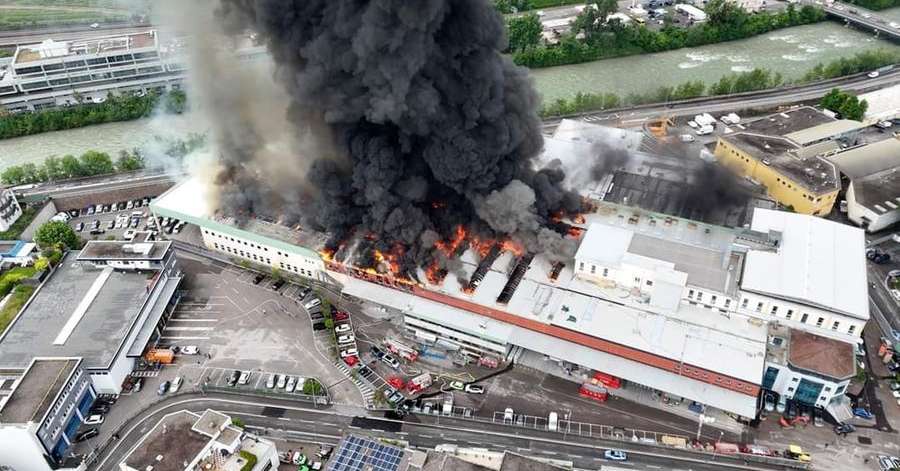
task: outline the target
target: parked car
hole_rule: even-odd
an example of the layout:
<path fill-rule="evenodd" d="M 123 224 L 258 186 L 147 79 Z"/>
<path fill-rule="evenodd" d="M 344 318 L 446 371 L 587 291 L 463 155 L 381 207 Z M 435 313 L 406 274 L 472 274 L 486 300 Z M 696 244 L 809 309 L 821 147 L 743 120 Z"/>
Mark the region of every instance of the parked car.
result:
<path fill-rule="evenodd" d="M 448 384 L 449 388 L 456 390 L 464 390 L 465 386 L 463 382 L 461 381 L 453 381 Z"/>
<path fill-rule="evenodd" d="M 241 372 L 237 370 L 234 370 L 229 376 L 226 382 L 228 386 L 234 386 L 238 383 L 237 382 L 241 375 Z"/>
<path fill-rule="evenodd" d="M 318 331 L 325 330 L 326 326 L 324 322 L 315 322 L 312 327 L 314 331 Z M 313 319 L 314 322 L 317 319 Z"/>
<path fill-rule="evenodd" d="M 265 275 L 261 274 L 257 274 L 254 278 L 253 280 L 253 284 L 259 284 L 264 278 L 265 280 Z"/>
<path fill-rule="evenodd" d="M 144 382 L 144 378 L 137 378 L 134 382 L 132 390 L 133 393 L 137 393 L 141 391 Z"/>
<path fill-rule="evenodd" d="M 870 72 L 866 75 L 870 78 L 876 78 L 880 75 L 878 71 L 871 71 L 873 72 Z"/>
<path fill-rule="evenodd" d="M 107 224 L 107 230 L 111 230 L 115 228 L 115 222 L 114 220 L 110 220 Z"/>
<path fill-rule="evenodd" d="M 336 333 L 342 333 L 347 332 L 351 330 L 351 328 L 349 324 L 337 324 L 334 329 Z"/>
<path fill-rule="evenodd" d="M 513 422 L 514 420 L 514 411 L 511 407 L 507 407 L 504 412 L 504 416 L 503 418 L 504 422 Z"/>
<path fill-rule="evenodd" d="M 765 397 L 765 401 L 764 406 L 766 411 L 771 412 L 775 410 L 775 402 L 774 398 L 771 394 L 767 394 Z"/>
<path fill-rule="evenodd" d="M 385 354 L 381 359 L 382 361 L 390 366 L 395 369 L 399 368 L 400 364 L 400 363 L 397 359 L 392 356 L 388 354 Z"/>
<path fill-rule="evenodd" d="M 157 391 L 158 395 L 163 395 L 168 391 L 170 383 L 169 381 L 164 381 L 166 382 L 161 383 Z"/>
<path fill-rule="evenodd" d="M 603 453 L 605 458 L 613 461 L 627 461 L 627 455 L 624 451 L 618 450 L 607 450 Z"/>
<path fill-rule="evenodd" d="M 321 299 L 319 298 L 315 298 L 311 300 L 304 304 L 304 308 L 308 310 L 318 306 L 321 305 Z"/>
<path fill-rule="evenodd" d="M 186 346 L 180 347 L 180 354 L 185 355 L 195 355 L 199 353 L 199 349 L 197 346 L 193 345 L 190 345 Z"/>
<path fill-rule="evenodd" d="M 475 394 L 483 394 L 485 391 L 484 387 L 480 385 L 474 384 L 466 384 L 465 387 L 464 391 L 468 393 Z"/>
<path fill-rule="evenodd" d="M 93 414 L 104 414 L 109 412 L 110 407 L 108 404 L 102 403 L 96 403 L 91 407 L 90 412 Z"/>
<path fill-rule="evenodd" d="M 874 414 L 873 414 L 868 410 L 864 408 L 854 408 L 853 412 L 855 416 L 870 420 L 875 418 Z"/>
<path fill-rule="evenodd" d="M 274 388 L 276 383 L 276 375 L 274 374 L 270 374 L 268 378 L 266 383 L 266 387 L 270 389 Z"/>
<path fill-rule="evenodd" d="M 171 393 L 175 393 L 179 390 L 180 386 L 182 383 L 182 379 L 179 375 L 172 380 L 169 390 Z"/>
<path fill-rule="evenodd" d="M 84 229 L 84 222 L 79 222 L 76 226 L 76 231 L 78 232 L 82 232 Z"/>
<path fill-rule="evenodd" d="M 249 382 L 251 375 L 250 371 L 246 371 L 241 373 L 239 378 L 238 380 L 238 384 L 243 385 L 247 385 Z"/>
<path fill-rule="evenodd" d="M 289 377 L 286 384 L 285 391 L 289 393 L 294 392 L 294 391 L 296 384 L 296 379 L 293 377 Z"/>
<path fill-rule="evenodd" d="M 276 387 L 280 389 L 281 389 L 285 388 L 287 380 L 287 377 L 284 375 L 279 375 L 277 378 Z"/>
<path fill-rule="evenodd" d="M 381 359 L 385 354 L 383 350 L 382 350 L 378 347 L 374 345 L 370 347 L 370 351 L 372 355 L 379 359 Z"/>
<path fill-rule="evenodd" d="M 341 310 L 337 310 L 336 312 L 335 310 L 334 316 L 335 320 L 340 321 L 345 320 L 349 318 L 349 314 L 346 312 Z"/>
<path fill-rule="evenodd" d="M 96 428 L 92 428 L 79 433 L 75 438 L 75 442 L 80 442 L 85 441 L 98 435 L 99 435 L 99 430 Z"/>
<path fill-rule="evenodd" d="M 356 348 L 347 348 L 349 349 L 341 350 L 339 355 L 343 358 L 345 358 L 349 356 L 357 356 L 358 352 Z"/>
<path fill-rule="evenodd" d="M 834 430 L 835 434 L 842 436 L 846 436 L 847 434 L 855 432 L 856 430 L 854 426 L 850 424 L 845 423 L 834 426 Z"/>
<path fill-rule="evenodd" d="M 355 336 L 351 334 L 346 334 L 348 335 L 342 335 L 337 338 L 338 345 L 339 344 L 346 344 L 353 343 L 355 340 Z"/>

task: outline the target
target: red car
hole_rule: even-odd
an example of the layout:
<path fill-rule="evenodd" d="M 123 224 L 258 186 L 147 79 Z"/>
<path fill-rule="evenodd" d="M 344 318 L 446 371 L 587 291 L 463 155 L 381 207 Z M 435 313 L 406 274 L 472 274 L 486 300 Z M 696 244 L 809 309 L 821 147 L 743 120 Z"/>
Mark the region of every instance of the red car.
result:
<path fill-rule="evenodd" d="M 349 314 L 345 311 L 337 310 L 334 314 L 334 318 L 339 321 L 348 319 L 349 318 Z"/>
<path fill-rule="evenodd" d="M 343 361 L 349 366 L 352 367 L 358 363 L 359 361 L 357 356 L 352 355 L 344 358 L 343 357 Z"/>

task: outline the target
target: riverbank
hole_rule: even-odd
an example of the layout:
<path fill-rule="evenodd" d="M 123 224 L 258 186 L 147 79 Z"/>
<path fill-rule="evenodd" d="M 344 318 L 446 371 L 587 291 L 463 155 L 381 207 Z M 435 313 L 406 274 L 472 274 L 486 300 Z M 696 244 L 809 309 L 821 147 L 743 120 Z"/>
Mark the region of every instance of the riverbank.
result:
<path fill-rule="evenodd" d="M 615 94 L 624 99 L 630 95 L 638 96 L 656 93 L 662 87 L 674 87 L 680 84 L 701 80 L 707 85 L 719 81 L 723 76 L 759 69 L 765 69 L 780 74 L 785 82 L 793 82 L 801 79 L 818 64 L 826 64 L 864 52 L 883 50 L 893 54 L 900 54 L 900 46 L 859 31 L 832 23 L 796 27 L 743 40 L 689 49 L 612 59 L 581 64 L 531 70 L 530 74 L 546 106 L 560 99 L 572 100 L 577 94 Z"/>

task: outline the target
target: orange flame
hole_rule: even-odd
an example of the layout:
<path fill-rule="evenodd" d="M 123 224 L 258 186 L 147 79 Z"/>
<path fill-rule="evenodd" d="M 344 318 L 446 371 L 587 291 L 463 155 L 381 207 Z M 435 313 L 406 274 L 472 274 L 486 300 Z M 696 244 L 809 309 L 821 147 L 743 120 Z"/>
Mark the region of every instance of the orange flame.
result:
<path fill-rule="evenodd" d="M 466 239 L 467 233 L 465 229 L 461 224 L 456 227 L 455 233 L 452 239 L 447 241 L 440 240 L 435 243 L 435 247 L 445 254 L 448 258 L 452 258 L 461 244 Z"/>
<path fill-rule="evenodd" d="M 334 260 L 334 258 L 335 250 L 327 248 L 323 249 L 322 249 L 319 253 L 325 262 L 330 262 Z"/>
<path fill-rule="evenodd" d="M 524 247 L 519 243 L 511 239 L 507 239 L 502 242 L 501 247 L 502 250 L 511 252 L 516 256 L 520 256 L 524 254 Z"/>
<path fill-rule="evenodd" d="M 581 237 L 584 231 L 584 229 L 580 227 L 574 226 L 570 226 L 568 230 L 568 235 L 572 237 L 579 238 Z"/>

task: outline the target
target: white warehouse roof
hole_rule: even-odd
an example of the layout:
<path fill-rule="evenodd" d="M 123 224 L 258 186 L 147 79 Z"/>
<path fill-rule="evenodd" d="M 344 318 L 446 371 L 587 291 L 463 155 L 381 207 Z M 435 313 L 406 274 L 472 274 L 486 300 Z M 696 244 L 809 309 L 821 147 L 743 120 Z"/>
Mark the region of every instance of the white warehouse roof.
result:
<path fill-rule="evenodd" d="M 741 288 L 747 291 L 757 292 L 841 312 L 865 320 L 869 318 L 868 308 L 867 279 L 864 252 L 864 232 L 858 228 L 807 215 L 756 208 L 752 219 L 752 230 L 766 232 L 772 230 L 782 232 L 781 247 L 775 252 L 753 250 L 748 253 Z"/>

